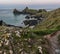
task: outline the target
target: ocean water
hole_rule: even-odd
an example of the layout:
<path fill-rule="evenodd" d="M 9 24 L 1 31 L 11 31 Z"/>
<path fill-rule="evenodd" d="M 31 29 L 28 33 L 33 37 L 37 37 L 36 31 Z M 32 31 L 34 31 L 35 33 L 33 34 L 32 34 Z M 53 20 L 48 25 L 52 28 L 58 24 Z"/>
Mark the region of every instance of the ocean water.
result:
<path fill-rule="evenodd" d="M 2 20 L 7 24 L 18 26 L 25 26 L 23 22 L 25 20 L 25 16 L 27 15 L 16 15 L 16 17 L 13 13 L 13 10 L 7 9 L 0 9 L 0 20 Z"/>

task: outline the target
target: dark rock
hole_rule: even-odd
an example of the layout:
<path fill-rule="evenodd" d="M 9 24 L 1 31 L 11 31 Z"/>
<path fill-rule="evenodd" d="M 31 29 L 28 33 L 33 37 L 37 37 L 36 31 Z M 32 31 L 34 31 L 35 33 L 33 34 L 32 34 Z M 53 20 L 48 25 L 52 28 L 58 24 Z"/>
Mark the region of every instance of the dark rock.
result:
<path fill-rule="evenodd" d="M 18 15 L 23 13 L 21 12 L 16 9 L 13 10 L 14 15 Z"/>
<path fill-rule="evenodd" d="M 25 20 L 23 21 L 25 25 L 33 26 L 38 24 L 38 20 Z"/>
<path fill-rule="evenodd" d="M 3 20 L 0 20 L 0 26 L 5 25 L 6 25 L 5 21 L 4 23 Z"/>
<path fill-rule="evenodd" d="M 13 27 L 23 28 L 24 27 L 18 26 L 13 25 L 7 24 L 4 26 Z"/>
<path fill-rule="evenodd" d="M 0 24 L 1 27 L 3 23 L 3 22 L 1 19 Z"/>
<path fill-rule="evenodd" d="M 27 19 L 28 19 L 31 17 L 29 16 L 24 17 Z"/>
<path fill-rule="evenodd" d="M 30 15 L 28 15 L 24 18 L 28 19 L 32 18 L 30 19 L 34 18 L 32 19 L 42 20 L 42 16 Z"/>
<path fill-rule="evenodd" d="M 37 12 L 37 10 L 31 9 L 30 10 L 27 6 L 24 10 L 20 11 L 19 11 L 16 9 L 13 10 L 13 12 L 15 15 L 22 14 L 30 14 L 30 15 L 38 13 Z"/>

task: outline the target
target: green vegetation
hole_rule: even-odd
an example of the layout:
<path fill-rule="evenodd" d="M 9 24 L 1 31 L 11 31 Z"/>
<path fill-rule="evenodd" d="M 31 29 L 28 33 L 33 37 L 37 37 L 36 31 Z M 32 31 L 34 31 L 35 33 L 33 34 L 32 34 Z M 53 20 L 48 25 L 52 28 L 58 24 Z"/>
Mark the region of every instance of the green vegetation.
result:
<path fill-rule="evenodd" d="M 21 12 L 33 15 L 37 14 L 35 15 L 39 15 L 39 13 L 41 13 L 40 16 L 41 14 L 44 15 L 47 11 L 45 9 L 41 9 L 37 10 L 33 9 L 30 9 L 27 7 Z"/>
<path fill-rule="evenodd" d="M 44 9 L 39 9 L 38 11 L 39 13 L 42 12 L 48 12 Z"/>
<path fill-rule="evenodd" d="M 60 8 L 57 9 L 52 11 L 50 11 L 46 13 L 46 17 L 40 24 L 36 26 L 33 30 L 41 31 L 50 30 L 60 30 Z M 47 15 L 48 15 L 48 16 L 47 17 Z"/>
<path fill-rule="evenodd" d="M 39 31 L 34 31 L 32 32 L 38 35 L 38 36 L 42 36 L 53 33 L 54 32 L 58 30 L 45 30 L 41 31 L 37 30 Z"/>
<path fill-rule="evenodd" d="M 37 12 L 37 10 L 31 9 L 30 10 L 27 6 L 22 12 L 29 14 L 36 14 Z"/>
<path fill-rule="evenodd" d="M 6 54 L 8 52 L 9 53 L 9 50 L 12 50 L 13 53 L 16 53 L 19 54 L 22 53 L 24 51 L 24 53 L 30 53 L 30 54 L 33 54 L 34 53 L 34 54 L 40 53 L 38 50 L 40 49 L 38 49 L 38 46 L 41 46 L 42 47 L 42 45 L 44 45 L 45 44 L 45 40 L 42 35 L 38 34 L 30 30 L 29 32 L 28 29 L 22 29 L 22 31 L 20 31 L 20 28 L 15 28 L 15 27 L 5 27 L 5 26 L 1 26 L 0 28 L 1 28 L 1 31 L 4 33 L 0 34 L 0 46 L 2 51 L 3 50 L 3 51 L 6 50 Z M 45 51 L 44 49 L 43 51 Z M 7 43 L 7 42 L 9 42 Z M 36 52 L 38 52 L 36 53 Z M 3 29 L 2 29 L 3 28 Z M 18 34 L 18 35 L 17 34 Z M 2 43 L 1 43 L 2 42 Z M 2 44 L 2 45 L 1 45 Z M 43 47 L 44 48 L 44 47 Z M 21 50 L 21 51 L 20 51 Z M 44 54 L 45 54 L 45 53 Z"/>
<path fill-rule="evenodd" d="M 49 54 L 48 50 L 45 48 L 43 48 L 43 54 Z"/>

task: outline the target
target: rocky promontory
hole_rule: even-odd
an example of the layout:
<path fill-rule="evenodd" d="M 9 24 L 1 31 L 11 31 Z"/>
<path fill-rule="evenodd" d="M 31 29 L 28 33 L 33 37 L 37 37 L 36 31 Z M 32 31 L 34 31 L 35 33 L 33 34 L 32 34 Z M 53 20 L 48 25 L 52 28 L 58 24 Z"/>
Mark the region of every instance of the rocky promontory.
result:
<path fill-rule="evenodd" d="M 40 9 L 38 10 L 34 9 L 30 9 L 27 7 L 21 11 L 19 11 L 16 9 L 13 10 L 13 13 L 16 14 L 25 14 L 34 15 L 38 13 L 44 12 L 48 12 L 44 9 Z"/>

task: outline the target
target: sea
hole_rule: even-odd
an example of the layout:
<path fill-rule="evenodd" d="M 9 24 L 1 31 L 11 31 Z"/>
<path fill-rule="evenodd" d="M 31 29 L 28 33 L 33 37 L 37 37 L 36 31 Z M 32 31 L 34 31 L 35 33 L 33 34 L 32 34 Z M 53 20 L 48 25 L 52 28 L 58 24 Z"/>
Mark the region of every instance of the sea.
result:
<path fill-rule="evenodd" d="M 2 21 L 5 22 L 7 24 L 17 26 L 23 26 L 21 27 L 25 26 L 23 22 L 25 19 L 26 15 L 21 14 L 19 15 L 14 15 L 13 13 L 13 9 L 0 9 L 0 20 L 4 20 Z"/>

